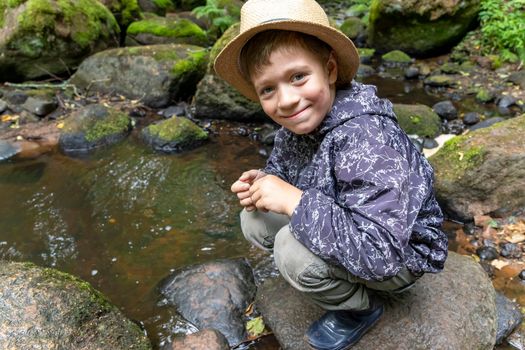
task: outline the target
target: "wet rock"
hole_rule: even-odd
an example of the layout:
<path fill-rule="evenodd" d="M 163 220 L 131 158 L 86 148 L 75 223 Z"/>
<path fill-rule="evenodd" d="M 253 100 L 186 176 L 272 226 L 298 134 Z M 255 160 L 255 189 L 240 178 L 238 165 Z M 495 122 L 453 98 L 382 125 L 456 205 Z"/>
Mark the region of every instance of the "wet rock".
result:
<path fill-rule="evenodd" d="M 495 259 L 499 256 L 498 252 L 494 247 L 490 246 L 484 246 L 482 247 L 481 247 L 476 250 L 476 254 L 480 257 L 481 260 L 486 260 L 490 261 Z"/>
<path fill-rule="evenodd" d="M 442 101 L 437 103 L 431 108 L 440 116 L 440 117 L 449 121 L 452 120 L 456 119 L 458 114 L 457 110 L 452 102 L 453 101 Z"/>
<path fill-rule="evenodd" d="M 128 115 L 120 111 L 97 104 L 93 104 L 82 108 L 74 112 L 70 117 L 66 119 L 59 140 L 59 146 L 63 153 L 72 155 L 85 153 L 118 142 L 127 136 L 131 127 L 131 120 Z"/>
<path fill-rule="evenodd" d="M 248 136 L 250 132 L 246 127 L 237 127 L 234 131 L 235 134 L 241 136 Z"/>
<path fill-rule="evenodd" d="M 420 1 L 374 0 L 370 6 L 369 41 L 372 46 L 383 52 L 398 49 L 412 55 L 419 55 L 426 56 L 445 51 L 457 44 L 458 40 L 466 34 L 476 22 L 479 9 L 479 2 L 475 0 L 464 1 L 460 3 L 443 0 L 433 1 Z M 414 38 L 420 38 L 424 33 L 424 40 L 414 40 Z"/>
<path fill-rule="evenodd" d="M 156 151 L 170 154 L 192 149 L 204 143 L 208 138 L 208 134 L 189 119 L 182 117 L 173 117 L 171 118 L 149 126 L 142 129 L 141 134 L 141 138 Z"/>
<path fill-rule="evenodd" d="M 24 81 L 49 75 L 68 73 L 70 69 L 77 66 L 84 58 L 96 52 L 119 45 L 119 31 L 118 23 L 108 9 L 97 0 L 86 0 L 81 2 L 70 0 L 63 1 L 51 0 L 42 3 L 37 0 L 7 2 L 2 8 L 2 21 L 3 25 L 0 31 L 0 76 L 2 81 Z"/>
<path fill-rule="evenodd" d="M 505 119 L 501 117 L 494 117 L 487 119 L 476 124 L 468 128 L 472 131 L 480 129 L 489 127 L 497 123 L 505 121 Z"/>
<path fill-rule="evenodd" d="M 0 315 L 0 349 L 70 349 L 74 350 L 89 349 L 134 349 L 141 350 L 152 349 L 149 341 L 138 326 L 126 317 L 99 292 L 92 288 L 90 284 L 71 275 L 52 269 L 38 267 L 30 263 L 18 263 L 2 261 L 0 265 L 0 297 L 2 308 Z"/>
<path fill-rule="evenodd" d="M 446 75 L 433 75 L 428 77 L 424 80 L 424 84 L 429 86 L 432 87 L 455 87 L 457 82 L 456 78 L 452 76 Z"/>
<path fill-rule="evenodd" d="M 496 344 L 499 345 L 522 323 L 523 317 L 518 304 L 510 300 L 501 293 L 497 292 L 496 295 L 497 322 L 498 324 L 496 338 Z"/>
<path fill-rule="evenodd" d="M 523 70 L 521 71 L 514 72 L 509 76 L 508 81 L 520 86 L 521 88 L 525 90 L 525 71 Z"/>
<path fill-rule="evenodd" d="M 27 100 L 29 96 L 24 92 L 15 90 L 16 91 L 9 91 L 5 94 L 4 98 L 6 102 L 7 101 L 8 105 L 21 105 Z"/>
<path fill-rule="evenodd" d="M 6 160 L 9 159 L 19 153 L 20 151 L 19 147 L 18 147 L 11 143 L 3 140 L 0 140 L 0 161 Z"/>
<path fill-rule="evenodd" d="M 463 121 L 459 119 L 455 119 L 455 120 L 448 121 L 444 120 L 443 127 L 444 133 L 449 134 L 459 135 L 463 133 L 465 126 L 463 123 Z"/>
<path fill-rule="evenodd" d="M 424 137 L 428 137 L 432 138 L 436 136 L 440 133 L 441 125 L 441 121 L 438 115 L 428 106 L 420 104 L 411 105 L 405 104 L 394 104 L 394 111 L 398 119 L 400 125 L 407 134 L 415 134 Z"/>
<path fill-rule="evenodd" d="M 264 132 L 261 138 L 262 143 L 266 145 L 271 146 L 274 144 L 274 140 L 277 133 L 277 130 L 268 130 Z"/>
<path fill-rule="evenodd" d="M 175 105 L 177 106 L 169 106 L 169 107 L 158 112 L 158 114 L 164 117 L 165 118 L 170 118 L 174 116 L 176 116 L 181 117 L 186 115 L 186 110 L 184 106 L 180 105 Z"/>
<path fill-rule="evenodd" d="M 398 66 L 402 66 L 409 65 L 412 61 L 412 60 L 409 55 L 400 50 L 394 50 L 382 55 L 382 58 L 383 62 L 387 67 Z"/>
<path fill-rule="evenodd" d="M 467 125 L 473 125 L 477 123 L 481 120 L 481 116 L 479 113 L 475 112 L 467 112 L 463 117 L 463 123 Z"/>
<path fill-rule="evenodd" d="M 476 130 L 449 140 L 438 152 L 429 158 L 435 172 L 435 188 L 438 201 L 451 217 L 467 222 L 476 216 L 492 213 L 500 209 L 510 213 L 525 207 L 525 153 L 525 115 L 495 124 L 490 127 Z M 475 127 L 483 123 L 477 123 Z"/>
<path fill-rule="evenodd" d="M 422 152 L 423 150 L 424 139 L 421 137 L 417 135 L 408 135 L 410 140 L 419 152 Z"/>
<path fill-rule="evenodd" d="M 363 64 L 370 64 L 372 63 L 372 59 L 375 53 L 375 49 L 369 48 L 358 48 L 358 50 L 360 58 L 360 62 Z"/>
<path fill-rule="evenodd" d="M 212 329 L 206 329 L 195 333 L 177 338 L 171 343 L 165 345 L 161 350 L 230 350 L 227 339 L 219 331 Z"/>
<path fill-rule="evenodd" d="M 430 149 L 431 149 L 435 148 L 439 146 L 438 142 L 434 139 L 430 138 L 425 138 L 423 144 L 423 148 Z"/>
<path fill-rule="evenodd" d="M 465 234 L 469 235 L 473 235 L 476 233 L 477 229 L 473 222 L 469 222 L 465 224 L 463 228 Z"/>
<path fill-rule="evenodd" d="M 500 255 L 507 258 L 512 258 L 517 259 L 521 258 L 522 254 L 521 248 L 518 244 L 507 242 L 501 244 Z"/>
<path fill-rule="evenodd" d="M 197 84 L 204 74 L 208 60 L 207 50 L 199 46 L 180 44 L 166 44 L 123 48 L 108 50 L 98 53 L 84 60 L 75 74 L 71 77 L 70 82 L 82 90 L 96 91 L 107 94 L 119 94 L 131 99 L 135 99 L 149 106 L 156 108 L 164 107 L 173 101 L 183 100 L 193 95 Z"/>
<path fill-rule="evenodd" d="M 498 98 L 497 103 L 498 107 L 503 108 L 508 108 L 516 104 L 517 101 L 516 98 L 515 98 L 511 96 L 505 95 Z"/>
<path fill-rule="evenodd" d="M 482 268 L 471 258 L 450 252 L 443 272 L 438 274 L 425 274 L 411 289 L 391 300 L 387 300 L 385 312 L 379 322 L 351 349 L 393 349 L 493 349 L 497 330 L 497 320 L 494 288 Z M 282 278 L 266 280 L 258 290 L 256 304 L 266 323 L 273 331 L 282 348 L 288 350 L 307 349 L 304 334 L 308 326 L 324 313 L 306 297 L 287 284 Z"/>
<path fill-rule="evenodd" d="M 22 106 L 26 110 L 40 117 L 43 117 L 53 112 L 58 106 L 56 100 L 52 99 L 44 99 L 38 98 L 28 97 Z"/>
<path fill-rule="evenodd" d="M 208 328 L 216 329 L 226 336 L 230 345 L 237 344 L 246 338 L 243 319 L 244 311 L 254 298 L 256 289 L 252 269 L 244 258 L 234 260 L 221 260 L 204 264 L 191 266 L 178 270 L 161 282 L 159 289 L 161 294 L 165 297 L 170 305 L 174 305 L 180 314 L 201 329 Z"/>
<path fill-rule="evenodd" d="M 404 75 L 406 79 L 417 79 L 419 76 L 420 72 L 418 67 L 412 66 L 405 70 L 405 74 Z"/>
<path fill-rule="evenodd" d="M 364 64 L 360 64 L 357 71 L 356 76 L 362 78 L 374 75 L 376 72 L 374 68 L 368 65 Z"/>
<path fill-rule="evenodd" d="M 5 101 L 1 100 L 0 101 L 0 113 L 2 113 L 6 111 L 7 109 L 7 103 Z"/>
<path fill-rule="evenodd" d="M 522 281 L 525 280 L 525 269 L 523 270 L 519 273 L 519 277 Z"/>

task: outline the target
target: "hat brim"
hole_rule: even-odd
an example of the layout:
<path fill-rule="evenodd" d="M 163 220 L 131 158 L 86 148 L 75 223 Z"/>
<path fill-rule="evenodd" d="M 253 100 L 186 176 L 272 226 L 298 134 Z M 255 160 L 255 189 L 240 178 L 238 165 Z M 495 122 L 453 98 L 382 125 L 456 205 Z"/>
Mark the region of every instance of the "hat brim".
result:
<path fill-rule="evenodd" d="M 351 82 L 357 71 L 359 64 L 359 55 L 352 41 L 344 34 L 335 28 L 310 22 L 290 20 L 280 20 L 262 24 L 252 28 L 238 35 L 227 44 L 215 59 L 214 68 L 216 73 L 234 87 L 242 94 L 249 99 L 255 101 L 259 101 L 258 96 L 251 82 L 245 78 L 241 71 L 239 59 L 241 50 L 248 41 L 255 35 L 264 31 L 273 29 L 295 31 L 307 34 L 314 36 L 327 43 L 336 52 L 338 67 L 338 83 L 342 84 L 346 84 Z"/>

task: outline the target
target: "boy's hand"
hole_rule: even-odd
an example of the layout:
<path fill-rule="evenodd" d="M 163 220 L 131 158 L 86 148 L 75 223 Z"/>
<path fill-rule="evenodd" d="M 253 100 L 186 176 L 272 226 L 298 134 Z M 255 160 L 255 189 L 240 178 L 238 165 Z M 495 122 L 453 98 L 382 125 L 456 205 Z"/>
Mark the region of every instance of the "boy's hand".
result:
<path fill-rule="evenodd" d="M 296 187 L 284 181 L 278 177 L 273 175 L 269 175 L 258 179 L 249 187 L 249 199 L 256 208 L 265 211 L 270 211 L 281 214 L 287 214 L 290 218 L 295 208 L 299 203 L 302 195 L 302 191 Z"/>
<path fill-rule="evenodd" d="M 256 209 L 256 208 L 250 197 L 250 193 L 249 190 L 255 180 L 259 179 L 267 175 L 260 170 L 252 169 L 241 174 L 240 178 L 235 182 L 231 185 L 231 191 L 236 194 L 240 201 L 240 204 L 248 211 L 252 211 Z"/>

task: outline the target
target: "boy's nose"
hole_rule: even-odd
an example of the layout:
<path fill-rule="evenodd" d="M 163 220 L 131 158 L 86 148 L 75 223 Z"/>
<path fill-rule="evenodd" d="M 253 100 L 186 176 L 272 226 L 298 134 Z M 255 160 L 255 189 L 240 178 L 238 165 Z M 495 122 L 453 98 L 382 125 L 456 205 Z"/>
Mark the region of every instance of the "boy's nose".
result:
<path fill-rule="evenodd" d="M 279 89 L 278 94 L 278 108 L 284 110 L 294 109 L 293 108 L 298 103 L 299 99 L 299 95 L 294 91 L 293 87 L 285 86 L 284 86 Z"/>

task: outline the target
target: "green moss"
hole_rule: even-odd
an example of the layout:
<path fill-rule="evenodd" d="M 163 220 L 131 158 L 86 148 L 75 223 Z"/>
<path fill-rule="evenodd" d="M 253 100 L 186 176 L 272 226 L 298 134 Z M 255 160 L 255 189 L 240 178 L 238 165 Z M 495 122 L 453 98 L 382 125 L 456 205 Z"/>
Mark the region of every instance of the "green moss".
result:
<path fill-rule="evenodd" d="M 121 8 L 121 24 L 124 26 L 128 26 L 132 22 L 137 19 L 141 19 L 143 17 L 141 11 L 140 7 L 137 0 L 120 0 L 122 5 Z"/>
<path fill-rule="evenodd" d="M 173 117 L 163 122 L 149 126 L 148 129 L 151 134 L 165 141 L 178 141 L 183 142 L 187 140 L 207 140 L 208 134 L 187 118 L 177 117 Z"/>
<path fill-rule="evenodd" d="M 488 90 L 483 88 L 480 88 L 477 92 L 476 96 L 476 100 L 477 100 L 483 103 L 487 103 L 493 100 L 494 98 L 493 94 Z"/>
<path fill-rule="evenodd" d="M 157 7 L 161 9 L 170 9 L 174 7 L 173 2 L 170 0 L 153 0 L 153 2 L 155 5 Z"/>
<path fill-rule="evenodd" d="M 95 121 L 92 125 L 89 126 L 85 133 L 85 137 L 87 141 L 92 142 L 99 140 L 107 136 L 124 132 L 128 130 L 130 125 L 130 121 L 129 117 L 125 114 L 120 112 L 112 112 L 109 117 L 104 119 Z"/>
<path fill-rule="evenodd" d="M 27 0 L 25 10 L 18 17 L 20 32 L 25 36 L 29 33 L 35 33 L 40 36 L 46 33 L 60 33 L 55 31 L 55 26 L 62 24 L 71 29 L 70 38 L 82 48 L 87 47 L 100 37 L 107 38 L 113 33 L 119 32 L 118 24 L 109 10 L 103 5 L 97 1 L 93 0 L 58 0 L 54 1 L 46 0 Z"/>
<path fill-rule="evenodd" d="M 355 17 L 350 17 L 343 22 L 339 29 L 347 36 L 350 38 L 356 38 L 360 32 L 364 30 L 365 26 L 364 24 L 359 18 Z"/>
<path fill-rule="evenodd" d="M 409 63 L 411 62 L 411 58 L 405 53 L 399 50 L 394 50 L 382 55 L 382 59 L 385 61 L 395 63 Z"/>
<path fill-rule="evenodd" d="M 207 52 L 208 51 L 203 49 L 198 51 L 190 51 L 187 57 L 176 62 L 172 68 L 172 73 L 177 77 L 181 76 L 190 72 L 198 71 L 205 66 L 206 62 Z"/>
<path fill-rule="evenodd" d="M 160 18 L 144 20 L 135 22 L 130 25 L 127 30 L 127 33 L 133 35 L 143 33 L 147 33 L 161 37 L 176 38 L 192 38 L 202 42 L 206 42 L 207 38 L 206 32 L 196 24 L 187 19 L 170 20 L 158 17 Z"/>
<path fill-rule="evenodd" d="M 464 176 L 466 172 L 477 167 L 478 166 L 483 163 L 487 152 L 482 146 L 471 145 L 469 142 L 470 136 L 466 135 L 464 136 L 457 136 L 446 142 L 442 148 L 434 155 L 430 159 L 431 162 L 436 170 L 436 177 L 442 178 L 444 180 L 452 180 L 459 179 Z"/>

